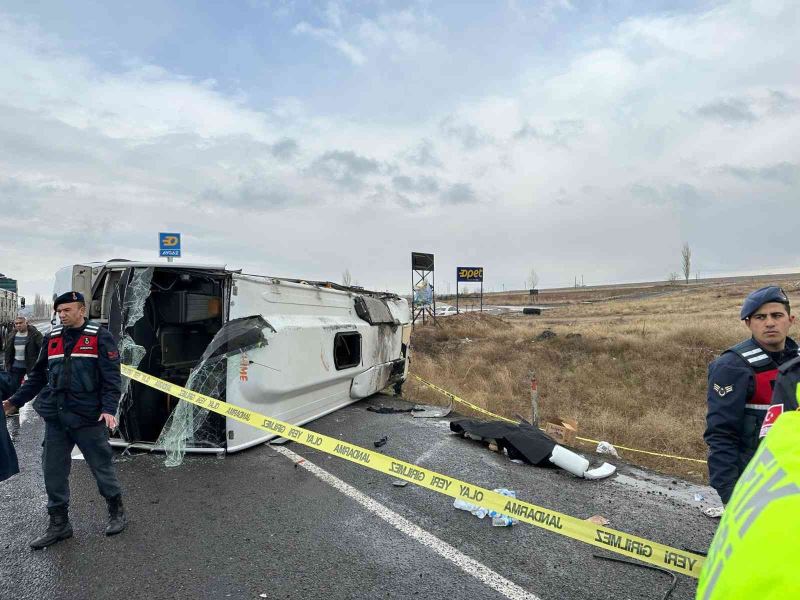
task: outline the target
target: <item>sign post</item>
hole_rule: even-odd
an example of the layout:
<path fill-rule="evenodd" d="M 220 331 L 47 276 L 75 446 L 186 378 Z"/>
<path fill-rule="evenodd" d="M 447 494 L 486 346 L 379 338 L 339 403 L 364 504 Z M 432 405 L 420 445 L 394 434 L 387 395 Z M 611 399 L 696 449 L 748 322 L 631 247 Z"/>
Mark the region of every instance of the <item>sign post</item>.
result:
<path fill-rule="evenodd" d="M 171 233 L 159 232 L 159 256 L 163 257 L 167 257 L 168 262 L 173 262 L 173 258 L 177 257 L 181 257 L 181 233 Z"/>
<path fill-rule="evenodd" d="M 459 283 L 464 282 L 473 283 L 480 282 L 481 286 L 480 291 L 480 309 L 482 313 L 483 301 L 483 267 L 457 267 L 457 291 L 456 295 L 457 305 L 457 315 L 459 312 Z"/>

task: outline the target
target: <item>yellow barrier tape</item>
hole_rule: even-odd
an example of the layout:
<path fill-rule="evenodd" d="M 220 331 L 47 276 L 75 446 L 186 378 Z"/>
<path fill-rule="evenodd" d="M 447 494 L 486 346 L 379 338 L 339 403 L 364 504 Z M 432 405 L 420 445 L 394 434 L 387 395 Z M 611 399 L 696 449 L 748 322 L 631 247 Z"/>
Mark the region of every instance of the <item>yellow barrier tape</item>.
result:
<path fill-rule="evenodd" d="M 467 406 L 476 411 L 496 419 L 515 424 L 520 422 L 517 420 L 512 420 L 482 408 L 465 400 L 438 386 L 414 374 L 413 376 L 423 384 L 441 393 L 454 401 Z M 621 445 L 613 444 L 616 448 L 628 451 L 679 460 L 689 461 L 706 464 L 706 460 L 692 458 L 626 447 Z M 580 437 L 576 437 L 577 440 L 594 444 L 599 444 L 600 440 L 594 440 Z"/>
<path fill-rule="evenodd" d="M 698 578 L 705 557 L 605 527 L 597 526 L 587 521 L 506 496 L 383 454 L 321 434 L 206 396 L 144 373 L 130 366 L 122 365 L 122 374 L 133 380 L 224 416 L 301 444 L 453 498 L 463 499 L 557 534 L 635 559 L 693 577 Z"/>

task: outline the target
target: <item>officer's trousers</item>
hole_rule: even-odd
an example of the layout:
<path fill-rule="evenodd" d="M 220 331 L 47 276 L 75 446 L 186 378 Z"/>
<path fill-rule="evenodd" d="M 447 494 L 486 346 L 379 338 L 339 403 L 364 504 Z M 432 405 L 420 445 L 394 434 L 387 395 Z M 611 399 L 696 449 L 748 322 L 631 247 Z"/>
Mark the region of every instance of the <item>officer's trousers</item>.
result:
<path fill-rule="evenodd" d="M 50 513 L 55 509 L 66 509 L 69 504 L 70 493 L 68 480 L 72 462 L 71 452 L 76 444 L 79 448 L 95 478 L 100 494 L 107 499 L 120 495 L 121 489 L 112 460 L 113 452 L 108 440 L 108 431 L 104 422 L 82 428 L 69 428 L 56 421 L 46 420 L 45 438 L 43 444 L 42 464 L 48 500 L 47 506 Z"/>

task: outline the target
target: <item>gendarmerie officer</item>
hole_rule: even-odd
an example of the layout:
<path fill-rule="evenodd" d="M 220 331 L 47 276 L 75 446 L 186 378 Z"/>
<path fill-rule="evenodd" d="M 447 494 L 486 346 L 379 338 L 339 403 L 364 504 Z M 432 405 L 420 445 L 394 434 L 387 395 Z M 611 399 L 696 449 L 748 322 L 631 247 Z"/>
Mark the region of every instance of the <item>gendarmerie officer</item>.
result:
<path fill-rule="evenodd" d="M 708 367 L 708 402 L 707 425 L 704 438 L 709 447 L 708 462 L 710 482 L 718 493 L 723 503 L 727 504 L 736 482 L 758 447 L 760 430 L 771 401 L 779 366 L 798 356 L 798 344 L 786 335 L 795 319 L 790 313 L 789 300 L 783 290 L 774 286 L 767 286 L 747 295 L 739 315 L 751 332 L 752 337 L 727 350 Z"/>
<path fill-rule="evenodd" d="M 85 318 L 86 310 L 83 295 L 78 292 L 68 292 L 55 299 L 54 308 L 62 322 L 45 337 L 42 350 L 33 369 L 20 389 L 3 404 L 7 414 L 37 396 L 33 406 L 45 422 L 45 438 L 43 446 L 42 464 L 48 500 L 49 525 L 45 534 L 31 542 L 31 548 L 40 549 L 73 535 L 68 516 L 71 451 L 77 445 L 95 477 L 100 493 L 107 500 L 109 515 L 106 536 L 122 532 L 127 523 L 122 503 L 120 486 L 112 459 L 112 449 L 108 440 L 108 430 L 116 427 L 116 415 L 121 389 L 120 360 L 117 347 L 110 333 Z"/>

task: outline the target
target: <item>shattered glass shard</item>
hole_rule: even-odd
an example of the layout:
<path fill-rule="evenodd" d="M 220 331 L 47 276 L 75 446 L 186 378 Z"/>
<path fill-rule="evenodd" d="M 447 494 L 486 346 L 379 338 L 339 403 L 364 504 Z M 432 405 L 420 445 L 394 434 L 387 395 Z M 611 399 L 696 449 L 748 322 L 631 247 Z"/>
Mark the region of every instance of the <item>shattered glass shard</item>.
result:
<path fill-rule="evenodd" d="M 235 364 L 239 365 L 244 354 L 250 350 L 264 346 L 267 342 L 264 331 L 271 328 L 261 315 L 234 319 L 225 324 L 217 333 L 207 347 L 198 365 L 192 370 L 185 387 L 193 391 L 224 401 L 226 396 L 227 374 L 229 358 L 236 357 Z M 220 447 L 225 443 L 218 436 L 219 423 L 213 420 L 223 418 L 193 404 L 180 400 L 170 415 L 156 443 L 156 448 L 163 449 L 166 453 L 165 465 L 169 467 L 178 466 L 182 464 L 187 447 Z"/>

